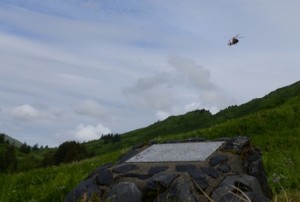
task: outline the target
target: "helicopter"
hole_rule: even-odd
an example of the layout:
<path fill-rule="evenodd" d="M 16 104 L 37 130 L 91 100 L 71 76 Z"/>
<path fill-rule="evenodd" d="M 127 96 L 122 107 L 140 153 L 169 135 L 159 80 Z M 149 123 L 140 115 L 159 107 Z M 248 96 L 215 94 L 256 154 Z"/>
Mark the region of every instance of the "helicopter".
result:
<path fill-rule="evenodd" d="M 239 41 L 238 37 L 239 39 L 240 37 L 238 33 L 237 35 L 231 38 L 228 43 L 229 46 L 237 44 Z"/>

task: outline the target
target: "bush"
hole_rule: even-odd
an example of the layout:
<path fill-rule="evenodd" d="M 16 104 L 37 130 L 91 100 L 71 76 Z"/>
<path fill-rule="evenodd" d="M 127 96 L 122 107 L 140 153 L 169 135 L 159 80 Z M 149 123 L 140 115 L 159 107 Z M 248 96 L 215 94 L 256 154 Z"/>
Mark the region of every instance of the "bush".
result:
<path fill-rule="evenodd" d="M 58 148 L 54 155 L 54 164 L 59 165 L 57 164 L 63 163 L 67 163 L 84 159 L 85 158 L 88 156 L 86 151 L 85 148 L 78 143 L 74 141 L 69 141 L 62 143 Z"/>

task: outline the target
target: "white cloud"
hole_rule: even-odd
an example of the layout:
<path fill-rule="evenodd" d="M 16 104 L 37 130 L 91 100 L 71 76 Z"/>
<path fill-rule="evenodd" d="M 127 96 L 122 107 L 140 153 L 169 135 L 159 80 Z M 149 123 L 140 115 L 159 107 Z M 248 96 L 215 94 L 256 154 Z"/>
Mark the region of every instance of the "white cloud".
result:
<path fill-rule="evenodd" d="M 125 96 L 126 95 L 129 99 L 129 100 L 133 102 L 135 106 L 145 108 L 143 109 L 151 108 L 159 110 L 160 109 L 168 109 L 170 106 L 171 101 L 172 103 L 172 94 L 170 94 L 169 88 L 172 87 L 168 84 L 170 84 L 168 76 L 169 76 L 167 73 L 163 72 L 164 73 L 159 73 L 155 75 L 138 79 L 134 85 L 128 88 L 124 89 Z"/>
<path fill-rule="evenodd" d="M 103 135 L 111 133 L 111 130 L 101 124 L 100 123 L 94 126 L 95 125 L 86 125 L 81 123 L 75 127 L 75 129 L 62 133 L 57 134 L 56 136 L 60 139 L 68 140 L 72 140 L 81 141 L 79 142 L 94 140 L 98 139 Z"/>
<path fill-rule="evenodd" d="M 34 106 L 27 104 L 23 104 L 23 105 L 12 107 L 3 107 L 2 111 L 6 116 L 22 121 L 31 121 L 31 122 L 35 121 L 35 124 L 42 124 L 42 122 L 47 123 L 45 122 L 52 123 L 57 123 L 57 121 L 60 121 L 65 118 L 65 111 L 64 111 L 60 109 L 50 109 L 46 106 L 37 104 Z M 39 123 L 36 122 L 38 121 Z"/>
<path fill-rule="evenodd" d="M 194 61 L 191 59 L 186 58 L 178 56 L 171 56 L 169 59 L 169 63 L 174 67 L 176 71 L 184 82 L 188 84 L 189 83 L 195 87 L 200 89 L 201 90 L 214 90 L 214 88 L 216 88 L 210 79 L 211 79 L 210 71 L 204 67 L 198 64 Z"/>
<path fill-rule="evenodd" d="M 196 63 L 194 60 L 177 56 L 173 56 L 168 59 L 171 71 L 159 72 L 151 76 L 138 79 L 134 85 L 124 90 L 124 92 L 127 97 L 136 106 L 142 107 L 144 109 L 155 109 L 157 117 L 162 118 L 167 114 L 177 114 L 192 110 L 205 108 L 206 109 L 220 109 L 227 106 L 229 99 L 222 90 L 213 83 L 211 79 L 210 71 L 204 67 Z"/>
<path fill-rule="evenodd" d="M 79 103 L 75 106 L 74 111 L 78 114 L 93 117 L 101 117 L 105 115 L 104 109 L 99 103 L 95 101 L 90 99 L 86 99 Z"/>
<path fill-rule="evenodd" d="M 38 110 L 35 108 L 27 104 L 24 104 L 24 105 L 13 108 L 10 112 L 13 117 L 18 119 L 27 120 L 31 120 L 39 118 L 40 114 Z"/>

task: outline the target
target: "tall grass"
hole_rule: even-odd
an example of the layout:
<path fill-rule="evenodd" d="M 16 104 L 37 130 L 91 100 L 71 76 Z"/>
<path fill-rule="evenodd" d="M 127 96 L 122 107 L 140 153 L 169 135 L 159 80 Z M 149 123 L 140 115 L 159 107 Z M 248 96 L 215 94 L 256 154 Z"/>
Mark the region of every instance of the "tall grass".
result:
<path fill-rule="evenodd" d="M 9 201 L 13 202 L 18 201 L 52 201 L 54 202 L 63 201 L 68 193 L 82 180 L 93 170 L 98 167 L 105 163 L 114 161 L 122 154 L 121 150 L 105 155 L 82 161 L 70 164 L 57 166 L 34 170 L 26 172 L 10 174 L 0 174 L 0 201 L 3 202 Z"/>

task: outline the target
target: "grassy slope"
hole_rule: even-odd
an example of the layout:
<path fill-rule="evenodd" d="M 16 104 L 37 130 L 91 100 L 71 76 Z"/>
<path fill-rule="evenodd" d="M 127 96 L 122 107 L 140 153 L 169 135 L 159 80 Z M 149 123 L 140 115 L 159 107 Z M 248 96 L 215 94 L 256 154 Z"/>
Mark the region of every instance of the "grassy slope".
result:
<path fill-rule="evenodd" d="M 91 171 L 104 164 L 115 160 L 122 154 L 120 150 L 109 154 L 100 156 L 90 159 L 85 160 L 71 164 L 32 170 L 27 172 L 17 173 L 7 175 L 0 174 L 0 202 L 13 201 L 39 201 L 37 202 L 46 201 L 44 202 L 52 201 L 54 202 L 63 201 L 66 196 L 70 191 L 74 187 L 91 172 Z"/>
<path fill-rule="evenodd" d="M 33 170 L 25 173 L 20 173 L 9 175 L 0 175 L 0 181 L 5 183 L 0 184 L 0 201 L 13 201 L 17 200 L 26 201 L 33 199 L 37 201 L 62 201 L 66 194 L 81 180 L 85 178 L 90 171 L 104 163 L 114 161 L 120 155 L 126 151 L 130 146 L 153 139 L 161 141 L 168 139 L 183 139 L 196 136 L 201 137 L 211 138 L 240 135 L 247 135 L 251 137 L 255 145 L 262 149 L 263 153 L 263 160 L 268 176 L 269 181 L 274 192 L 278 192 L 282 189 L 293 193 L 288 196 L 296 200 L 299 195 L 300 179 L 300 173 L 298 172 L 300 165 L 300 81 L 290 86 L 275 91 L 260 99 L 255 99 L 243 105 L 239 106 L 230 107 L 222 111 L 215 115 L 212 115 L 202 110 L 188 113 L 185 115 L 170 117 L 164 121 L 158 122 L 147 127 L 124 134 L 121 142 L 113 144 L 112 143 L 106 144 L 100 141 L 93 141 L 85 144 L 88 150 L 96 152 L 99 156 L 95 158 L 73 164 L 50 168 Z"/>
<path fill-rule="evenodd" d="M 122 135 L 122 140 L 120 143 L 104 145 L 101 141 L 93 141 L 86 144 L 87 149 L 91 152 L 95 152 L 97 154 L 102 154 L 113 151 L 116 149 L 130 147 L 135 144 L 146 142 L 153 139 L 161 139 L 167 136 L 177 140 L 176 134 L 180 134 L 200 129 L 212 127 L 218 124 L 226 122 L 233 119 L 237 119 L 261 111 L 275 108 L 300 95 L 300 81 L 289 86 L 278 89 L 274 91 L 262 98 L 253 100 L 240 106 L 232 106 L 225 109 L 214 115 L 211 115 L 208 111 L 202 110 L 198 110 L 177 116 L 172 116 L 163 121 L 157 122 L 147 127 L 128 132 Z M 234 135 L 240 134 L 238 133 Z"/>
<path fill-rule="evenodd" d="M 21 147 L 22 143 L 20 141 L 13 138 L 9 136 L 4 134 L 5 136 L 4 135 L 5 140 L 8 140 L 10 144 L 15 145 L 17 147 Z"/>

